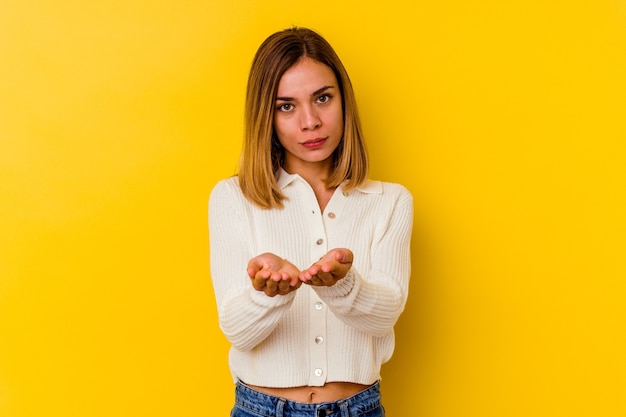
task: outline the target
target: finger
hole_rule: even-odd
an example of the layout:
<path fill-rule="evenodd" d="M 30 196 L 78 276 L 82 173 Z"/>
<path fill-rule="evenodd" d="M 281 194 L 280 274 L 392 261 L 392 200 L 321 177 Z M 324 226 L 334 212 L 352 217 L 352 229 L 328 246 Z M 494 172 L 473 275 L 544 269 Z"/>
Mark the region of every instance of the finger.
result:
<path fill-rule="evenodd" d="M 289 293 L 291 287 L 289 281 L 284 280 L 279 282 L 278 283 L 278 290 L 279 294 L 285 294 Z"/>
<path fill-rule="evenodd" d="M 252 284 L 255 289 L 259 291 L 264 290 L 264 289 L 266 285 L 266 280 L 261 277 L 256 277 L 252 278 Z"/>
<path fill-rule="evenodd" d="M 250 278 L 253 278 L 258 271 L 261 270 L 261 264 L 254 259 L 250 260 L 247 268 L 247 272 Z"/>
<path fill-rule="evenodd" d="M 333 274 L 325 273 L 321 273 L 317 275 L 317 276 L 321 282 L 325 285 L 328 285 L 334 283 L 334 279 L 332 275 Z"/>
<path fill-rule="evenodd" d="M 338 262 L 346 264 L 347 263 L 352 263 L 353 259 L 353 255 L 351 251 L 347 250 L 343 249 L 345 250 L 337 250 L 334 257 Z"/>
<path fill-rule="evenodd" d="M 302 277 L 298 275 L 295 275 L 289 279 L 289 283 L 292 287 L 296 286 L 296 288 L 300 286 L 302 282 Z"/>
<path fill-rule="evenodd" d="M 321 278 L 319 275 L 314 278 L 314 284 L 312 285 L 319 286 L 326 286 L 326 284 L 322 278 Z"/>
<path fill-rule="evenodd" d="M 267 274 L 267 279 L 274 281 L 279 281 L 284 278 L 280 272 L 271 272 Z"/>
<path fill-rule="evenodd" d="M 321 265 L 317 264 L 315 264 L 311 266 L 304 272 L 310 276 L 313 276 L 318 274 L 321 270 Z"/>
<path fill-rule="evenodd" d="M 265 281 L 265 285 L 268 291 L 276 293 L 276 292 L 278 288 L 278 282 L 270 279 L 269 279 Z"/>
<path fill-rule="evenodd" d="M 311 269 L 303 272 L 301 280 L 304 282 L 310 281 L 316 279 L 317 275 L 321 272 L 321 269 L 315 268 L 316 269 Z"/>
<path fill-rule="evenodd" d="M 305 282 L 310 281 L 313 275 L 307 270 L 306 271 L 302 271 L 299 275 L 299 280 Z"/>
<path fill-rule="evenodd" d="M 271 276 L 272 272 L 267 270 L 260 270 L 256 272 L 255 277 L 256 279 L 265 280 L 269 279 Z"/>
<path fill-rule="evenodd" d="M 308 277 L 300 277 L 300 282 L 309 285 L 314 285 L 313 282 L 313 278 L 315 278 L 310 276 Z"/>
<path fill-rule="evenodd" d="M 272 297 L 276 296 L 278 294 L 274 291 L 272 291 L 266 288 L 265 288 L 264 292 L 267 296 Z"/>

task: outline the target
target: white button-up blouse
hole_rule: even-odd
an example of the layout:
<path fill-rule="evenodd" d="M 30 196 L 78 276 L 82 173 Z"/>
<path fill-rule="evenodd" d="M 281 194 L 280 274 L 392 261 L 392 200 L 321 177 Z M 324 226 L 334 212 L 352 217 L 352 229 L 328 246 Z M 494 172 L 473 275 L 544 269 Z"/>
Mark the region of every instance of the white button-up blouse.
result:
<path fill-rule="evenodd" d="M 321 386 L 327 382 L 338 381 L 371 384 L 380 378 L 380 366 L 391 357 L 394 347 L 393 327 L 406 304 L 410 271 L 410 244 L 413 215 L 412 195 L 400 184 L 371 181 L 348 193 L 339 186 L 322 214 L 310 184 L 299 176 L 280 171 L 278 183 L 287 198 L 282 209 L 261 209 L 246 199 L 239 188 L 237 176 L 221 181 L 212 190 L 209 203 L 210 255 L 211 275 L 217 302 L 220 327 L 232 345 L 229 355 L 229 363 L 233 378 L 254 385 L 272 387 Z M 246 272 L 248 261 L 260 253 L 270 252 L 287 259 L 300 269 L 306 269 L 333 248 L 349 248 L 354 254 L 353 264 L 347 276 L 331 287 L 303 286 L 289 294 L 270 297 L 254 289 Z"/>

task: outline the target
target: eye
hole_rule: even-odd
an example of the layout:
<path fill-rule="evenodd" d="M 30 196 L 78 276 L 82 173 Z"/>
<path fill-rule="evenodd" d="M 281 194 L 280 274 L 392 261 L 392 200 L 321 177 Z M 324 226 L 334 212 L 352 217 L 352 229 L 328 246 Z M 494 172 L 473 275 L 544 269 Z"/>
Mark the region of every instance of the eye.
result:
<path fill-rule="evenodd" d="M 277 106 L 277 110 L 283 112 L 288 112 L 292 110 L 294 106 L 290 103 L 284 103 Z"/>
<path fill-rule="evenodd" d="M 328 102 L 331 98 L 332 96 L 329 94 L 324 94 L 320 96 L 319 96 L 317 100 L 320 103 L 324 103 Z"/>

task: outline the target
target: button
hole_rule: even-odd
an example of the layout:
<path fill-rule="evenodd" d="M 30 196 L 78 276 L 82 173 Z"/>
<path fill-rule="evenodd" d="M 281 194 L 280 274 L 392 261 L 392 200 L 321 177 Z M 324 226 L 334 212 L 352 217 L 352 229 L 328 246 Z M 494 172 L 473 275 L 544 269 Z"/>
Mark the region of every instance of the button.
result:
<path fill-rule="evenodd" d="M 324 338 L 322 336 L 318 336 L 314 339 L 316 344 L 320 344 L 324 343 Z"/>
<path fill-rule="evenodd" d="M 320 240 L 319 238 L 316 242 L 317 245 L 322 245 L 324 241 L 324 240 L 320 238 Z"/>
<path fill-rule="evenodd" d="M 319 311 L 323 309 L 323 303 L 321 302 L 317 302 L 314 304 L 314 308 Z"/>
<path fill-rule="evenodd" d="M 319 368 L 316 368 L 314 371 L 314 375 L 318 377 L 323 375 L 323 370 Z"/>
<path fill-rule="evenodd" d="M 334 219 L 336 217 L 335 213 L 331 212 L 329 214 L 328 212 L 328 217 L 332 219 Z"/>

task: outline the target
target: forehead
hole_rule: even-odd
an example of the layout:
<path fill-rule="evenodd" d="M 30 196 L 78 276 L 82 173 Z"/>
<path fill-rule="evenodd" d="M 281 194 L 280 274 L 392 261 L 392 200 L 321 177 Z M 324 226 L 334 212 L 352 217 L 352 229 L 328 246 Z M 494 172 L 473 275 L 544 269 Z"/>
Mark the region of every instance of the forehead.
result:
<path fill-rule="evenodd" d="M 334 73 L 330 67 L 318 61 L 308 58 L 303 58 L 288 69 L 282 76 L 279 82 L 278 91 L 278 95 L 293 94 L 300 92 L 305 93 L 314 91 L 322 87 L 328 86 L 337 87 L 337 80 Z"/>

